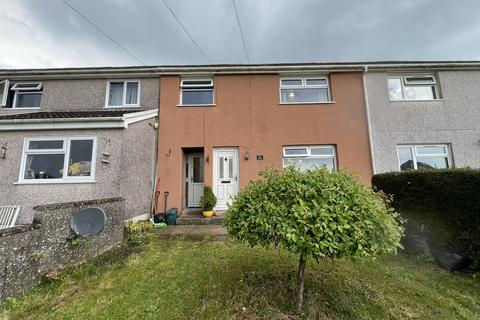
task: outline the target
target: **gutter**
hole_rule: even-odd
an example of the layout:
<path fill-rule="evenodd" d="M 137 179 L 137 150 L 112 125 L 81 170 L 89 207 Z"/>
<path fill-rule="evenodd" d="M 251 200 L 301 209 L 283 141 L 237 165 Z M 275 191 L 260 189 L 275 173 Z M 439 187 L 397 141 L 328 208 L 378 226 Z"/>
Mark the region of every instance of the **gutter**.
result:
<path fill-rule="evenodd" d="M 369 141 L 369 145 L 371 160 L 372 171 L 375 176 L 376 172 L 376 164 L 373 143 L 373 138 L 371 126 L 370 112 L 368 94 L 368 90 L 366 82 L 366 75 L 368 72 L 368 65 L 364 65 L 364 71 L 362 74 L 362 80 L 364 95 L 364 102 L 366 113 L 367 122 L 367 126 Z"/>

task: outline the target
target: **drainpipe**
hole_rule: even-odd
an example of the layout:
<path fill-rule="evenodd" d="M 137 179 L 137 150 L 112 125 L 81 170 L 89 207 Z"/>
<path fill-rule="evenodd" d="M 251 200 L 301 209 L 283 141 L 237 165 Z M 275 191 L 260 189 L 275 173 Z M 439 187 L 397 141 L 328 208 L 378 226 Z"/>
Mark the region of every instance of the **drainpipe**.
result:
<path fill-rule="evenodd" d="M 363 66 L 364 71 L 362 75 L 362 79 L 364 95 L 364 101 L 366 112 L 367 121 L 367 125 L 369 140 L 371 162 L 373 174 L 376 174 L 375 155 L 374 156 L 373 139 L 371 125 L 368 96 L 366 80 L 366 75 L 368 71 L 368 65 L 364 65 L 364 68 Z"/>

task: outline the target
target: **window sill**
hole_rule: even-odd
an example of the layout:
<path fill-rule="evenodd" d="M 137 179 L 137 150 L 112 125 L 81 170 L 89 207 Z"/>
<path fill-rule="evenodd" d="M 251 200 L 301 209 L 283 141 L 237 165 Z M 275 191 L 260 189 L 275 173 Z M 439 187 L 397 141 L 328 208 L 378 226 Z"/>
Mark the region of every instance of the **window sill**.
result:
<path fill-rule="evenodd" d="M 139 105 L 126 105 L 122 106 L 104 106 L 104 109 L 117 109 L 134 108 L 141 108 L 141 106 Z"/>
<path fill-rule="evenodd" d="M 184 105 L 180 104 L 175 106 L 180 107 L 214 107 L 217 105 L 215 104 L 190 104 Z"/>
<path fill-rule="evenodd" d="M 1 107 L 0 106 L 0 110 L 16 111 L 23 110 L 41 110 L 41 107 L 37 107 L 21 108 Z"/>
<path fill-rule="evenodd" d="M 442 102 L 445 100 L 443 99 L 430 99 L 428 100 L 388 100 L 392 103 L 399 102 L 399 103 L 408 102 Z"/>
<path fill-rule="evenodd" d="M 280 102 L 279 105 L 313 105 L 330 104 L 335 104 L 335 101 L 326 101 L 324 102 L 300 102 L 290 103 Z"/>
<path fill-rule="evenodd" d="M 84 184 L 95 183 L 98 181 L 94 180 L 57 180 L 51 179 L 53 181 L 45 181 L 50 179 L 34 179 L 36 180 L 28 181 L 21 181 L 15 182 L 12 184 L 17 185 L 39 185 L 60 184 Z"/>

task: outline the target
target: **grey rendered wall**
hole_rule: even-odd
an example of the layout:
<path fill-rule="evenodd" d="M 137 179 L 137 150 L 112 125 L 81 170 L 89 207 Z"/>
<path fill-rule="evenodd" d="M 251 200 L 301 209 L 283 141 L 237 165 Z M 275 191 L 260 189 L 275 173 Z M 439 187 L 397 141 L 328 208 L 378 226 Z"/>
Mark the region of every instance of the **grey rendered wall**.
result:
<path fill-rule="evenodd" d="M 44 81 L 42 100 L 42 109 L 47 110 L 84 110 L 103 109 L 105 106 L 107 79 L 89 79 L 85 80 L 50 80 Z M 140 81 L 141 92 L 140 90 L 140 106 L 144 109 L 151 109 L 158 108 L 159 94 L 159 78 L 142 78 Z"/>
<path fill-rule="evenodd" d="M 127 218 L 150 212 L 150 207 L 153 183 L 154 183 L 153 173 L 156 142 L 156 131 L 149 123 L 154 123 L 156 119 L 150 119 L 129 125 L 128 129 L 47 131 L 0 132 L 0 142 L 7 143 L 7 155 L 5 159 L 0 159 L 0 205 L 21 205 L 21 211 L 16 224 L 30 224 L 33 220 L 34 214 L 33 207 L 44 204 L 103 198 L 117 197 L 122 196 L 125 200 L 125 209 Z M 93 136 L 97 138 L 95 183 L 31 184 L 18 184 L 24 138 L 33 137 L 53 137 Z M 108 164 L 102 163 L 103 153 L 109 153 Z"/>
<path fill-rule="evenodd" d="M 396 148 L 397 144 L 410 144 L 445 143 L 451 145 L 454 167 L 480 167 L 480 72 L 474 71 L 443 71 L 438 73 L 439 84 L 443 99 L 438 101 L 418 102 L 393 102 L 389 101 L 387 85 L 387 73 L 373 72 L 367 74 L 367 87 L 370 111 L 375 161 L 377 173 L 399 170 Z"/>
<path fill-rule="evenodd" d="M 152 118 L 147 120 L 132 124 L 125 131 L 122 150 L 122 159 L 121 170 L 119 174 L 121 181 L 121 192 L 120 196 L 125 199 L 126 215 L 130 217 L 144 213 L 150 213 L 150 208 L 153 186 L 155 182 L 154 174 L 156 149 L 156 138 L 157 132 L 152 125 L 156 122 L 156 118 Z"/>
<path fill-rule="evenodd" d="M 41 104 L 41 110 L 17 110 L 9 108 L 0 108 L 0 115 L 19 113 L 42 111 L 47 110 L 51 111 L 82 110 L 102 110 L 105 106 L 107 79 L 88 79 L 84 80 L 47 80 L 43 81 L 43 88 Z M 153 109 L 158 108 L 159 98 L 159 78 L 143 78 L 138 80 L 140 81 L 140 107 L 143 109 Z"/>

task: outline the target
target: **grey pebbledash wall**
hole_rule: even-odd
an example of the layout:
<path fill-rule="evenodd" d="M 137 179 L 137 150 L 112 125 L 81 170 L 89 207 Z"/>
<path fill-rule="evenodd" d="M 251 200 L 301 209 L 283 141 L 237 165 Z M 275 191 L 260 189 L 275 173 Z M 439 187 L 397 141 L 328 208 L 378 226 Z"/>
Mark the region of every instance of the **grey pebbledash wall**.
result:
<path fill-rule="evenodd" d="M 93 200 L 54 204 L 35 207 L 35 223 L 27 226 L 18 226 L 8 229 L 0 230 L 0 301 L 3 301 L 6 297 L 19 295 L 32 286 L 39 283 L 42 274 L 59 270 L 67 263 L 78 263 L 102 253 L 121 241 L 123 237 L 123 222 L 125 218 L 124 202 L 123 198 L 105 198 Z M 93 207 L 101 208 L 106 212 L 107 220 L 104 230 L 98 235 L 83 239 L 90 239 L 85 245 L 81 245 L 75 248 L 69 245 L 66 238 L 73 234 L 69 225 L 71 216 L 80 208 Z"/>
<path fill-rule="evenodd" d="M 442 100 L 432 101 L 403 101 L 393 102 L 389 100 L 387 83 L 388 73 L 382 72 L 375 72 L 367 73 L 367 83 L 374 151 L 376 168 L 378 173 L 399 170 L 399 166 L 396 148 L 397 144 L 450 144 L 454 167 L 480 167 L 480 92 L 479 88 L 480 78 L 480 71 L 441 71 L 437 73 Z M 395 72 L 391 75 L 403 74 Z"/>

